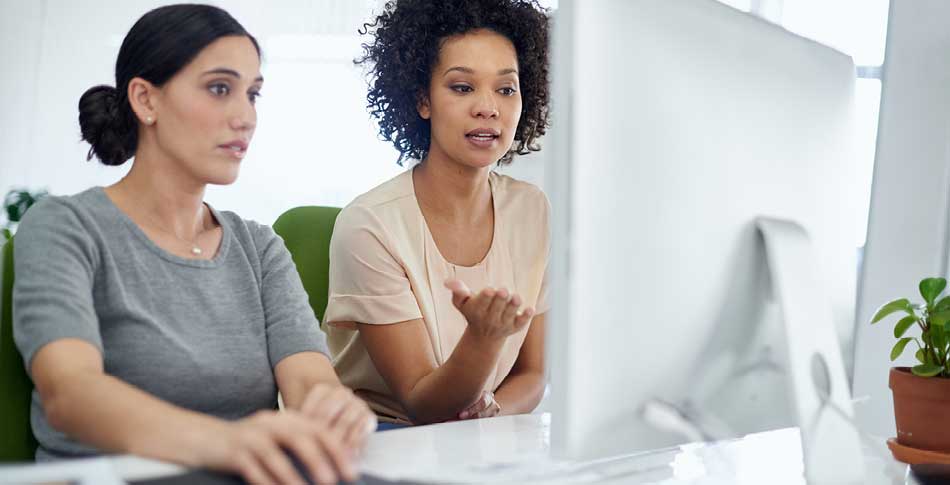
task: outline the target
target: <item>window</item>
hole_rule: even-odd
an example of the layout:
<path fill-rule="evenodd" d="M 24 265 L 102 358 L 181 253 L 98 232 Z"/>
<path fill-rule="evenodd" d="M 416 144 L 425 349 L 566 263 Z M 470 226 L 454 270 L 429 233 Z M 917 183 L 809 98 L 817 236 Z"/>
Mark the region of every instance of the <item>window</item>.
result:
<path fill-rule="evenodd" d="M 832 2 L 824 0 L 719 0 L 724 3 L 779 24 L 790 31 L 832 47 L 852 57 L 856 66 L 856 99 L 858 115 L 859 156 L 867 160 L 866 169 L 857 182 L 866 188 L 865 204 L 869 209 L 881 92 L 881 67 L 884 60 L 889 0 L 836 0 Z M 864 246 L 868 226 L 866 217 L 855 236 L 856 246 Z"/>

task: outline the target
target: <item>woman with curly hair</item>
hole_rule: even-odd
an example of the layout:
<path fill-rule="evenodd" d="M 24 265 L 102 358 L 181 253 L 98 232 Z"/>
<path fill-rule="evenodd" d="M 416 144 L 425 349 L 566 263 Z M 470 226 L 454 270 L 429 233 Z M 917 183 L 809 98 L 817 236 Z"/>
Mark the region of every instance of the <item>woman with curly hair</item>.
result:
<path fill-rule="evenodd" d="M 383 12 L 362 31 L 372 37 L 358 62 L 370 68 L 369 108 L 380 124 L 380 135 L 394 144 L 403 160 L 419 160 L 412 168 L 355 199 L 339 214 L 330 248 L 330 298 L 325 318 L 334 365 L 342 381 L 370 404 L 382 422 L 403 425 L 531 412 L 541 399 L 544 387 L 543 350 L 546 301 L 544 279 L 548 256 L 548 201 L 539 188 L 493 172 L 491 167 L 540 149 L 535 142 L 546 130 L 548 111 L 548 16 L 534 0 L 402 0 L 387 3 Z"/>

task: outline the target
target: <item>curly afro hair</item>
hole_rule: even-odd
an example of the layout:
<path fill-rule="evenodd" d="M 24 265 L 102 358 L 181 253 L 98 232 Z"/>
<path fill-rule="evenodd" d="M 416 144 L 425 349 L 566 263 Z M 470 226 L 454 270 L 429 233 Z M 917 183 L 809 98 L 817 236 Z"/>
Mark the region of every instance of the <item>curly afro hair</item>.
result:
<path fill-rule="evenodd" d="M 380 138 L 391 142 L 400 153 L 399 164 L 408 159 L 422 160 L 427 155 L 430 143 L 430 121 L 418 116 L 417 103 L 428 95 L 431 73 L 437 63 L 441 44 L 445 38 L 479 29 L 487 29 L 509 38 L 517 53 L 523 108 L 512 147 L 497 163 L 509 164 L 515 154 L 522 155 L 541 150 L 536 140 L 545 134 L 548 123 L 549 86 L 548 41 L 549 19 L 547 12 L 534 0 L 391 0 L 386 3 L 382 12 L 372 22 L 364 24 L 359 34 L 372 36 L 372 42 L 362 44 L 363 56 L 355 60 L 356 64 L 368 67 L 369 87 L 367 106 L 372 116 L 378 120 Z"/>

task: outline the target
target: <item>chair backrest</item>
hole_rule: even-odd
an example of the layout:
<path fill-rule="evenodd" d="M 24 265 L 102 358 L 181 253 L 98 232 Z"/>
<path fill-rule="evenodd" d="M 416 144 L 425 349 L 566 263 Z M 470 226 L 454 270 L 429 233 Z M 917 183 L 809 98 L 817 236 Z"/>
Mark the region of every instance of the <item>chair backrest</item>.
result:
<path fill-rule="evenodd" d="M 26 372 L 22 358 L 13 341 L 12 324 L 12 294 L 14 278 L 13 252 L 14 247 L 12 237 L 3 245 L 0 253 L 2 273 L 0 277 L 0 462 L 25 461 L 33 461 L 37 444 L 31 430 L 30 415 L 30 407 L 33 384 Z"/>
<path fill-rule="evenodd" d="M 336 219 L 341 209 L 335 207 L 305 206 L 291 209 L 283 213 L 274 223 L 273 229 L 282 238 L 292 257 L 309 298 L 310 304 L 322 324 L 328 300 L 329 254 L 329 245 Z"/>

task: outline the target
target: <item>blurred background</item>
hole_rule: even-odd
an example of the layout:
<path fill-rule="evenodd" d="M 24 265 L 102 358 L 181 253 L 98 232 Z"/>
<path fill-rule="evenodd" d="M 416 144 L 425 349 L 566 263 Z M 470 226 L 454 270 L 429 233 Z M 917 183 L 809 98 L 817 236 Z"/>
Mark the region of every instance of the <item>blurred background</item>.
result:
<path fill-rule="evenodd" d="M 272 2 L 232 0 L 207 2 L 229 10 L 262 43 L 265 86 L 259 104 L 258 129 L 236 185 L 210 188 L 206 199 L 218 209 L 233 210 L 244 217 L 270 224 L 286 209 L 301 205 L 342 205 L 404 169 L 396 164 L 397 153 L 391 145 L 378 139 L 376 127 L 365 110 L 366 83 L 361 69 L 351 62 L 361 52 L 358 28 L 382 6 L 379 0 L 280 0 Z M 53 194 L 72 194 L 94 185 L 109 185 L 123 176 L 131 164 L 110 168 L 84 159 L 89 146 L 80 141 L 77 105 L 80 94 L 95 84 L 114 84 L 113 66 L 121 41 L 135 20 L 150 9 L 175 2 L 143 0 L 0 0 L 0 60 L 0 193 L 15 188 L 44 189 Z M 859 180 L 869 200 L 880 99 L 888 7 L 889 0 L 724 0 L 728 5 L 853 56 L 856 66 L 857 92 L 861 121 L 861 156 L 866 162 L 867 174 Z M 519 158 L 502 172 L 543 186 L 545 151 Z M 866 215 L 855 238 L 856 248 L 865 245 Z M 545 0 L 540 3 L 556 12 L 558 0 Z M 703 90 L 703 79 L 695 79 L 695 89 Z"/>

